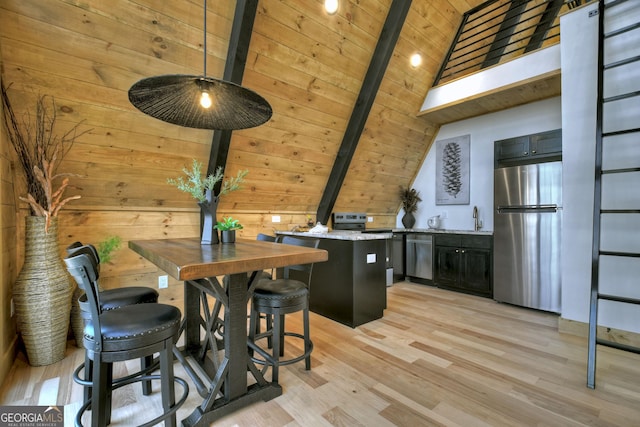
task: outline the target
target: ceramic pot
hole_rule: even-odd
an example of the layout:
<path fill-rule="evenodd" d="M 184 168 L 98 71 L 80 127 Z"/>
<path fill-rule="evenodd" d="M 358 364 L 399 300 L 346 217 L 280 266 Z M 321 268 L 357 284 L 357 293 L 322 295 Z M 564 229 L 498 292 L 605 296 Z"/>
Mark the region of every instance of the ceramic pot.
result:
<path fill-rule="evenodd" d="M 220 232 L 221 236 L 220 235 L 222 244 L 227 243 L 234 243 L 236 239 L 236 231 L 234 230 L 226 230 Z"/>
<path fill-rule="evenodd" d="M 402 223 L 405 228 L 409 229 L 413 228 L 413 227 L 415 223 L 415 218 L 411 212 L 405 212 L 404 216 L 402 218 Z"/>

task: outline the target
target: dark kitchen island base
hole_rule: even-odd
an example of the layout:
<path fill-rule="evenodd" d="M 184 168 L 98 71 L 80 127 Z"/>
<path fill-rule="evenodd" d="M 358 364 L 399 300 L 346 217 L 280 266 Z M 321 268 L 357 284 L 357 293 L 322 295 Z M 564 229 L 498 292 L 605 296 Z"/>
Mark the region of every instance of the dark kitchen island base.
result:
<path fill-rule="evenodd" d="M 330 233 L 328 238 L 321 237 L 326 235 L 311 235 L 304 233 L 281 233 L 308 238 L 320 238 L 319 248 L 327 250 L 329 257 L 328 262 L 316 263 L 313 269 L 310 290 L 310 308 L 313 312 L 353 328 L 371 321 L 381 318 L 386 307 L 386 238 L 364 237 L 373 235 L 347 234 L 345 238 L 335 238 L 335 234 Z"/>

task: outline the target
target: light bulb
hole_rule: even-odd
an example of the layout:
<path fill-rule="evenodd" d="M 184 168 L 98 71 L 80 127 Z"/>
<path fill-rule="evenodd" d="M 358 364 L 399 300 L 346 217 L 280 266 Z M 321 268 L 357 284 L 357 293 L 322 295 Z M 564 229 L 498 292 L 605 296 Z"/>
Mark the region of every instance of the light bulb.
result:
<path fill-rule="evenodd" d="M 212 104 L 212 100 L 208 92 L 204 91 L 203 91 L 200 98 L 200 105 L 206 109 L 210 108 Z"/>
<path fill-rule="evenodd" d="M 410 61 L 411 66 L 414 68 L 418 67 L 421 63 L 422 62 L 422 58 L 420 54 L 418 53 L 416 53 L 411 56 Z"/>
<path fill-rule="evenodd" d="M 337 12 L 338 8 L 338 0 L 325 0 L 324 6 L 327 13 L 331 15 L 335 14 Z"/>

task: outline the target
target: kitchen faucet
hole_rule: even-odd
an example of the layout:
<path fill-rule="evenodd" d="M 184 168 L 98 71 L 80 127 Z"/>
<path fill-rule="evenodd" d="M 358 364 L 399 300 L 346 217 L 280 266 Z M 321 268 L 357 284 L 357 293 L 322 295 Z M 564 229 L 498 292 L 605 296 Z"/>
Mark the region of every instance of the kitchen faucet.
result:
<path fill-rule="evenodd" d="M 474 225 L 474 229 L 475 231 L 479 231 L 482 227 L 482 221 L 479 220 L 478 211 L 478 210 L 477 206 L 474 206 L 473 211 Z"/>

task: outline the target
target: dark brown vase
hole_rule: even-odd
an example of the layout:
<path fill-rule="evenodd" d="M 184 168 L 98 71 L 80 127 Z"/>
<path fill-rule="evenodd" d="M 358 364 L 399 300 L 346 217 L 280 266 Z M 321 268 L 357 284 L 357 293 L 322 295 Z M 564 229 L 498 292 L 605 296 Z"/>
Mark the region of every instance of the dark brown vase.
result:
<path fill-rule="evenodd" d="M 412 212 L 405 212 L 404 217 L 403 215 L 402 220 L 403 226 L 407 229 L 412 229 L 414 225 L 416 220 Z"/>

